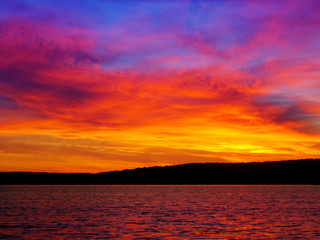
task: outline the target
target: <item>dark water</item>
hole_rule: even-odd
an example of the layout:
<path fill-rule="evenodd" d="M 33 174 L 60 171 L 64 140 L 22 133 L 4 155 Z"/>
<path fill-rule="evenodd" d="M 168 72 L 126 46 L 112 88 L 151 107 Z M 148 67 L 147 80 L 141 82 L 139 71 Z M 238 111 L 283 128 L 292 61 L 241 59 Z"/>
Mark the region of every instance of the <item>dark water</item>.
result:
<path fill-rule="evenodd" d="M 102 239 L 106 238 L 125 239 L 300 239 L 320 239 L 320 186 L 0 186 L 0 237 L 4 238 L 25 239 Z"/>

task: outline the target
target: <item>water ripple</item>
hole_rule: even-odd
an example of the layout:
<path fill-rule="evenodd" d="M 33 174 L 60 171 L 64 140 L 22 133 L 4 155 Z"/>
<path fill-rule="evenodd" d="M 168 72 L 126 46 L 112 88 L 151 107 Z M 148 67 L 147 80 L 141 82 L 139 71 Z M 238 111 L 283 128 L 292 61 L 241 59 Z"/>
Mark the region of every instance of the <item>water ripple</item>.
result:
<path fill-rule="evenodd" d="M 320 239 L 320 186 L 0 186 L 0 238 L 29 239 L 63 239 L 67 238 L 90 239 L 277 239 L 292 239 L 296 238 L 309 239 Z"/>

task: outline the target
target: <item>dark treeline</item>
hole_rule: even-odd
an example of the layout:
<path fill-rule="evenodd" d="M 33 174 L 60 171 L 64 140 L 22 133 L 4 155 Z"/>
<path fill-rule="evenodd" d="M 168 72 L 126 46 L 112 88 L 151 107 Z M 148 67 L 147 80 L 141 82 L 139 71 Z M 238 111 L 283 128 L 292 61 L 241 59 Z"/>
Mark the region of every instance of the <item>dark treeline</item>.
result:
<path fill-rule="evenodd" d="M 320 168 L 320 159 L 308 159 L 306 160 L 299 160 L 268 162 L 238 163 L 195 163 L 171 166 L 159 167 L 140 168 L 129 170 L 105 172 L 95 174 L 85 173 L 68 173 L 22 172 L 0 172 L 0 184 L 320 184 L 319 172 Z"/>

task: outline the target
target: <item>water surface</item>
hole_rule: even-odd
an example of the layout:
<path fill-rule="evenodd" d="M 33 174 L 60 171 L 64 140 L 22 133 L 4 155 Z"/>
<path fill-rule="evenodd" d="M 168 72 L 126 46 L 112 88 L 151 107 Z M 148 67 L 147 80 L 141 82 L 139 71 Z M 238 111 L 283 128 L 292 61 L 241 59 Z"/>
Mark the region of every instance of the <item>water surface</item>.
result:
<path fill-rule="evenodd" d="M 0 186 L 0 238 L 29 239 L 95 239 L 230 239 L 320 239 L 320 186 L 310 186 L 302 185 L 300 186 Z"/>

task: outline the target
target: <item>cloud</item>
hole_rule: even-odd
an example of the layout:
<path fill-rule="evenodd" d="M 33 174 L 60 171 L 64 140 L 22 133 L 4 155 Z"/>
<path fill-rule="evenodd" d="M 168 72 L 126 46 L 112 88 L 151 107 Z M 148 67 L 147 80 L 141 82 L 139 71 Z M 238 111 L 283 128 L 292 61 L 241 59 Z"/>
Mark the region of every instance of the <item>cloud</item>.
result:
<path fill-rule="evenodd" d="M 291 138 L 303 139 L 312 142 L 320 134 L 319 67 L 320 42 L 319 33 L 319 2 L 310 0 L 306 2 L 292 1 L 286 3 L 255 1 L 187 1 L 137 2 L 83 1 L 79 3 L 44 1 L 36 4 L 26 1 L 6 2 L 0 10 L 0 118 L 2 129 L 13 135 L 18 133 L 32 133 L 76 135 L 97 134 L 95 136 L 117 139 L 118 143 L 125 142 L 132 136 L 139 135 L 131 141 L 141 150 L 140 144 L 146 146 L 140 154 L 131 154 L 128 148 L 118 156 L 119 148 L 113 148 L 113 153 L 107 153 L 93 148 L 97 143 L 91 142 L 89 147 L 69 146 L 61 149 L 70 157 L 77 152 L 84 158 L 94 158 L 99 162 L 104 157 L 115 164 L 116 159 L 124 165 L 126 161 L 137 164 L 148 163 L 148 157 L 158 161 L 165 155 L 171 160 L 161 160 L 163 164 L 179 158 L 179 162 L 200 159 L 204 161 L 254 159 L 242 152 L 232 152 L 243 141 L 247 146 L 264 138 L 286 138 L 287 144 L 283 144 L 273 153 L 269 140 L 261 144 L 265 148 L 251 149 L 259 159 L 271 156 L 289 158 L 290 149 L 300 148 L 292 143 Z M 29 153 L 35 150 L 42 140 L 31 146 L 24 140 L 10 146 L 6 144 L 7 150 Z M 53 154 L 60 149 L 50 143 L 43 146 L 43 153 Z M 190 145 L 199 147 L 193 151 L 206 151 L 214 144 L 215 154 L 189 152 Z M 302 156 L 315 150 L 302 148 L 294 156 Z M 231 152 L 219 151 L 215 148 L 222 145 Z M 159 139 L 169 139 L 166 147 Z M 152 148 L 162 153 L 156 155 Z M 181 147 L 174 145 L 181 140 Z M 62 146 L 68 143 L 56 141 Z M 157 136 L 158 132 L 168 133 Z M 212 139 L 216 134 L 220 137 Z"/>
<path fill-rule="evenodd" d="M 318 132 L 318 128 L 315 128 L 315 123 L 319 118 L 319 113 L 315 112 L 311 112 L 307 110 L 309 104 L 304 102 L 303 100 L 295 99 L 279 95 L 269 95 L 265 96 L 261 95 L 262 96 L 255 96 L 252 100 L 252 108 L 254 112 L 267 121 L 273 122 L 279 125 L 284 125 L 295 130 L 307 133 L 312 129 L 316 132 Z"/>
<path fill-rule="evenodd" d="M 3 109 L 8 109 L 12 110 L 10 109 L 16 110 L 14 109 L 19 109 L 19 107 L 14 100 L 15 99 L 13 99 L 0 95 L 0 108 Z"/>

